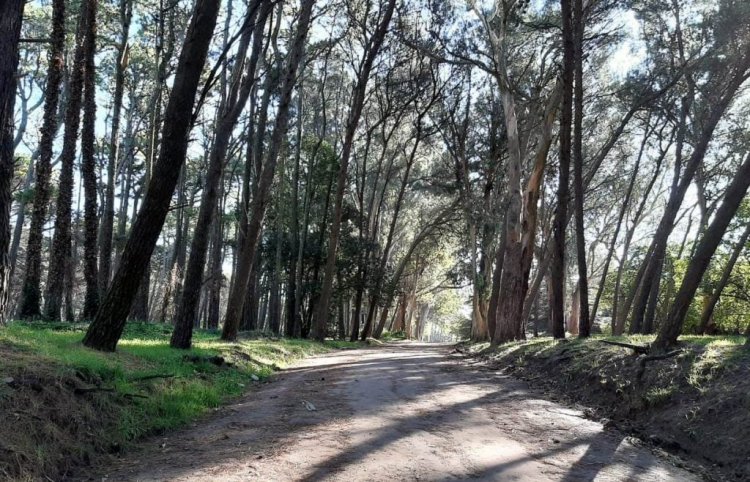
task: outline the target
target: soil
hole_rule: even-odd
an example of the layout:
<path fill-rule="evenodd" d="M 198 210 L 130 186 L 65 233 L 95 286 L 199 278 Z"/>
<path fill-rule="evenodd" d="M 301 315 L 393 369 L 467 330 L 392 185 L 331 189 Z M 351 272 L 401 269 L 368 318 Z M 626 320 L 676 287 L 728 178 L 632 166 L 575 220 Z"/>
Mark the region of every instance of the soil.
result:
<path fill-rule="evenodd" d="M 469 366 L 462 357 L 451 356 L 451 346 L 398 343 L 367 349 L 342 351 L 307 359 L 250 391 L 246 396 L 186 430 L 143 442 L 137 452 L 128 452 L 94 474 L 79 474 L 78 480 L 154 481 L 158 480 L 189 481 L 221 480 L 304 481 L 480 480 L 527 481 L 688 481 L 700 478 L 627 435 L 585 418 L 583 412 L 548 400 L 526 383 L 495 371 Z"/>
<path fill-rule="evenodd" d="M 604 344 L 596 341 L 569 340 L 557 343 L 542 340 L 501 346 L 498 351 L 468 355 L 467 362 L 489 370 L 494 370 L 520 378 L 545 393 L 546 398 L 585 406 L 586 416 L 644 440 L 653 446 L 690 461 L 692 467 L 706 479 L 731 481 L 750 480 L 750 445 L 744 442 L 750 439 L 750 379 L 747 375 L 750 370 L 750 356 L 744 346 L 718 342 L 707 345 L 684 343 L 676 354 L 665 359 L 647 361 L 646 357 L 629 349 Z"/>

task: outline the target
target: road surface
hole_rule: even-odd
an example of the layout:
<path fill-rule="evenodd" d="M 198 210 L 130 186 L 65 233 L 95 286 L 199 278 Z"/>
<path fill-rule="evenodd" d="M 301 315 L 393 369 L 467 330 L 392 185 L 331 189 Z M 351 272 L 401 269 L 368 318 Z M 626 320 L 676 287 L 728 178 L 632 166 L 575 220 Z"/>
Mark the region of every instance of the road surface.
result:
<path fill-rule="evenodd" d="M 249 392 L 246 396 L 192 427 L 146 442 L 98 475 L 95 480 L 164 481 L 428 481 L 470 480 L 487 481 L 641 481 L 700 480 L 694 475 L 676 467 L 616 431 L 604 429 L 601 424 L 585 419 L 580 412 L 544 399 L 522 381 L 490 371 L 473 368 L 450 354 L 450 346 L 403 343 L 368 349 L 341 351 L 307 359 Z"/>

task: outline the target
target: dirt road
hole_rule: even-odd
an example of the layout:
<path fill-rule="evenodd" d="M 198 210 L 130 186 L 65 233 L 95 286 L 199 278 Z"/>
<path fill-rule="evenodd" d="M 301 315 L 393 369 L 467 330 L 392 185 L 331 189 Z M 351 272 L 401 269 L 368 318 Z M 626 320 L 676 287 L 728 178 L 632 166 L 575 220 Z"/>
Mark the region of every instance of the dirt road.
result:
<path fill-rule="evenodd" d="M 309 359 L 284 372 L 199 425 L 147 443 L 136 453 L 130 453 L 106 473 L 106 480 L 235 481 L 257 480 L 264 481 L 402 481 L 493 480 L 512 481 L 636 481 L 699 480 L 695 476 L 671 465 L 644 447 L 635 446 L 624 436 L 583 418 L 580 412 L 543 399 L 523 382 L 485 370 L 475 370 L 449 355 L 450 347 L 419 344 L 399 344 L 364 350 L 343 351 Z"/>

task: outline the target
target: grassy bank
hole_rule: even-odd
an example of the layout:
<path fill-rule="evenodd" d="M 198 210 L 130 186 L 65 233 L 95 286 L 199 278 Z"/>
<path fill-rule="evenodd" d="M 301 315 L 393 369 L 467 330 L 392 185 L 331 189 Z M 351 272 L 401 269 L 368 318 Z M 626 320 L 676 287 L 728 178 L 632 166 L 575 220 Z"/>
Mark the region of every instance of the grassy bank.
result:
<path fill-rule="evenodd" d="M 194 348 L 188 351 L 174 350 L 167 346 L 171 329 L 169 325 L 129 323 L 116 354 L 104 354 L 81 346 L 85 326 L 60 323 L 14 323 L 0 329 L 0 412 L 6 415 L 4 423 L 0 425 L 0 479 L 37 479 L 47 477 L 57 480 L 100 454 L 116 452 L 141 437 L 160 433 L 183 425 L 261 382 L 274 371 L 302 357 L 356 345 L 344 342 L 317 343 L 305 340 L 274 339 L 262 337 L 247 338 L 233 344 L 221 342 L 216 333 L 199 331 L 195 334 Z"/>
<path fill-rule="evenodd" d="M 696 460 L 709 468 L 712 473 L 731 480 L 747 480 L 750 476 L 750 419 L 750 351 L 744 345 L 745 337 L 686 336 L 681 338 L 681 351 L 674 356 L 661 360 L 649 360 L 629 349 L 603 344 L 601 339 L 643 345 L 653 341 L 653 336 L 628 337 L 597 337 L 584 341 L 575 339 L 559 342 L 544 338 L 504 345 L 491 352 L 483 351 L 487 345 L 472 345 L 465 348 L 474 356 L 484 358 L 485 363 L 492 368 L 523 378 L 557 398 L 586 406 L 591 417 L 604 420 L 605 424 L 632 433 L 670 452 Z"/>

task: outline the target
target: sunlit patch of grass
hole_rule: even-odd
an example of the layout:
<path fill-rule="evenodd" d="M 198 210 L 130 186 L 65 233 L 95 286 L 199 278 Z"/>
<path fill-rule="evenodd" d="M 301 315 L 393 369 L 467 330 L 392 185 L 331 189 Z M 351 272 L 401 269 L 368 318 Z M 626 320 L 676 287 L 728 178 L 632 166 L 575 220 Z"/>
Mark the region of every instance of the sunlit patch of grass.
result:
<path fill-rule="evenodd" d="M 666 387 L 653 387 L 646 391 L 646 392 L 643 396 L 644 401 L 651 407 L 656 407 L 668 402 L 673 395 L 677 392 L 678 388 L 677 384 L 672 384 Z"/>
<path fill-rule="evenodd" d="M 276 370 L 306 356 L 324 353 L 332 349 L 358 347 L 358 343 L 342 342 L 319 343 L 307 340 L 268 338 L 244 338 L 235 343 L 221 341 L 216 332 L 198 330 L 195 334 L 193 348 L 189 350 L 175 350 L 168 346 L 172 326 L 162 324 L 129 323 L 115 353 L 103 353 L 86 348 L 81 343 L 86 326 L 79 324 L 14 322 L 0 330 L 0 344 L 8 348 L 21 351 L 49 369 L 56 370 L 60 375 L 76 376 L 85 383 L 115 390 L 113 396 L 118 400 L 114 407 L 119 436 L 115 437 L 122 443 L 183 425 L 231 398 L 240 395 L 254 382 L 268 377 Z M 218 366 L 208 362 L 190 362 L 186 357 L 204 358 L 221 355 L 230 364 Z M 0 361 L 0 373 L 12 373 L 16 368 Z"/>
<path fill-rule="evenodd" d="M 707 385 L 726 371 L 736 368 L 741 362 L 746 362 L 750 359 L 750 355 L 744 347 L 743 339 L 738 340 L 733 337 L 695 337 L 703 347 L 702 352 L 696 355 L 687 378 L 690 385 L 702 392 L 706 389 Z"/>

